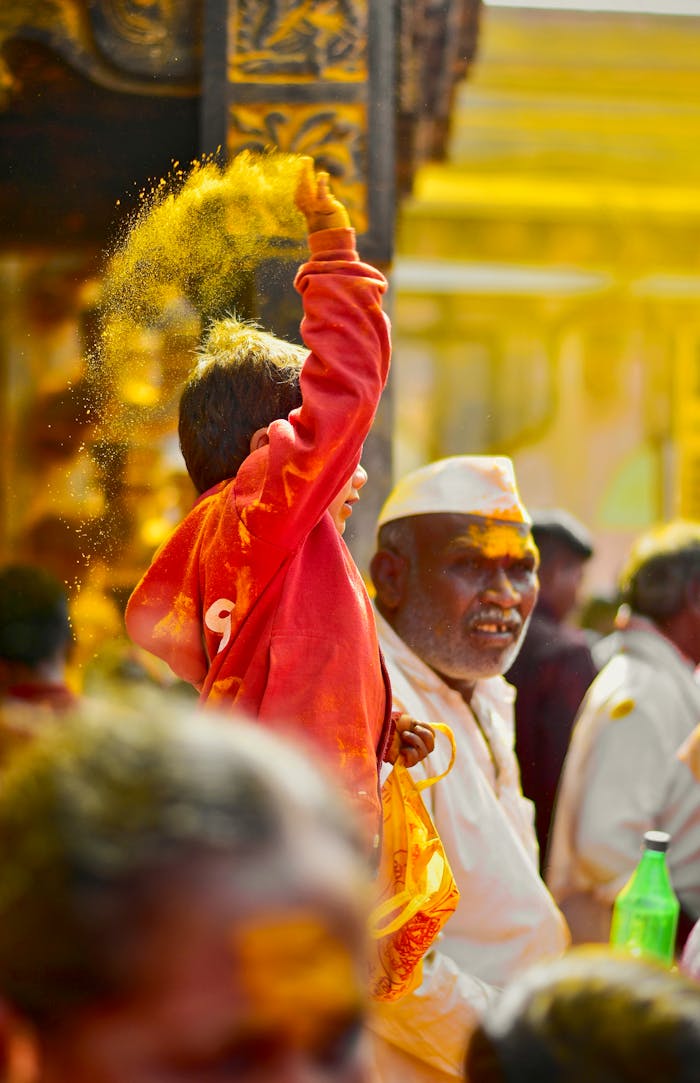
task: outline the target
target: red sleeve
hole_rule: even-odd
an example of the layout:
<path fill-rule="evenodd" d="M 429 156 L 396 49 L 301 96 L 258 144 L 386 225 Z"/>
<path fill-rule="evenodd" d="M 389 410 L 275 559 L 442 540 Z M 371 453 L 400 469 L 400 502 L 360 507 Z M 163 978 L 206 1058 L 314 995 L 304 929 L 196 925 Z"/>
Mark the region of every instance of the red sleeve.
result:
<path fill-rule="evenodd" d="M 300 332 L 310 351 L 301 372 L 302 405 L 287 418 L 273 422 L 269 428 L 270 444 L 251 455 L 240 468 L 233 487 L 238 513 L 250 532 L 292 550 L 309 531 L 356 468 L 388 375 L 390 356 L 389 322 L 380 305 L 387 283 L 380 271 L 360 261 L 355 250 L 353 230 L 337 229 L 310 234 L 311 259 L 299 269 L 295 282 L 305 309 Z"/>

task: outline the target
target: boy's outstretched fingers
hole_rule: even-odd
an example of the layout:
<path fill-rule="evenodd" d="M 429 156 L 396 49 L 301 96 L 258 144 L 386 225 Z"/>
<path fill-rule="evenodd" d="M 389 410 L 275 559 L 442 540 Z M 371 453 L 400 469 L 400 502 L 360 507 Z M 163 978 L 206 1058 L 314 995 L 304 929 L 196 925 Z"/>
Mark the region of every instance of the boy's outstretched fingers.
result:
<path fill-rule="evenodd" d="M 313 157 L 307 156 L 300 156 L 299 169 L 295 194 L 295 204 L 304 215 L 314 205 L 317 187 L 317 181 Z"/>
<path fill-rule="evenodd" d="M 305 216 L 309 232 L 334 228 L 346 228 L 350 226 L 350 220 L 344 205 L 332 194 L 329 174 L 323 170 L 316 173 L 312 157 L 302 157 L 295 195 L 296 206 Z"/>
<path fill-rule="evenodd" d="M 330 189 L 330 180 L 329 173 L 325 171 L 319 171 L 316 173 L 317 187 L 317 198 L 319 202 L 323 204 L 329 201 L 332 197 Z"/>

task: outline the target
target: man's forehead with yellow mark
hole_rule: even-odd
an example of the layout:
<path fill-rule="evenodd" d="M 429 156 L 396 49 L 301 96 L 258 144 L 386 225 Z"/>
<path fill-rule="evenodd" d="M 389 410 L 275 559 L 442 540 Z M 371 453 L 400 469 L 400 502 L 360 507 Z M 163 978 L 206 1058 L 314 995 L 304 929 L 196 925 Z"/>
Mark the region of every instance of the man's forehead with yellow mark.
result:
<path fill-rule="evenodd" d="M 474 516 L 463 516 L 464 525 L 458 534 L 451 539 L 448 548 L 450 552 L 475 550 L 487 558 L 496 559 L 506 557 L 520 559 L 528 555 L 538 558 L 538 551 L 528 523 L 515 523 Z"/>
<path fill-rule="evenodd" d="M 237 922 L 229 937 L 236 982 L 248 1000 L 251 1015 L 259 1026 L 280 1028 L 296 1035 L 303 1041 L 306 1034 L 318 1029 L 319 1019 L 353 1014 L 362 1010 L 364 998 L 361 970 L 362 953 L 354 954 L 352 947 L 311 910 L 303 908 L 294 911 L 272 912 Z"/>

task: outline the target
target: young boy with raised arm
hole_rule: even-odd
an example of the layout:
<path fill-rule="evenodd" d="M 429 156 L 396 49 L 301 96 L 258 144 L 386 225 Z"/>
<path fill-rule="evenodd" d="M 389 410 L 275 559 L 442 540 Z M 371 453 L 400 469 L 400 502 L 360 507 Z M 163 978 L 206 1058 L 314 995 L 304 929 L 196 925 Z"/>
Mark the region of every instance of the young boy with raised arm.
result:
<path fill-rule="evenodd" d="M 175 673 L 198 687 L 203 702 L 218 708 L 236 708 L 270 727 L 292 732 L 316 748 L 362 817 L 370 848 L 377 847 L 381 809 L 378 789 L 379 763 L 401 756 L 410 766 L 432 748 L 432 731 L 405 716 L 392 719 L 391 696 L 366 589 L 341 535 L 367 477 L 359 461 L 389 371 L 390 327 L 380 303 L 387 284 L 381 272 L 360 261 L 346 209 L 330 192 L 327 173 L 315 174 L 311 159 L 302 159 L 295 199 L 308 225 L 310 258 L 299 270 L 294 283 L 303 300 L 302 336 L 306 350 L 229 317 L 212 324 L 180 401 L 179 437 L 187 469 L 200 495 L 193 509 L 158 552 L 128 603 L 126 628 L 137 643 L 166 660 Z"/>

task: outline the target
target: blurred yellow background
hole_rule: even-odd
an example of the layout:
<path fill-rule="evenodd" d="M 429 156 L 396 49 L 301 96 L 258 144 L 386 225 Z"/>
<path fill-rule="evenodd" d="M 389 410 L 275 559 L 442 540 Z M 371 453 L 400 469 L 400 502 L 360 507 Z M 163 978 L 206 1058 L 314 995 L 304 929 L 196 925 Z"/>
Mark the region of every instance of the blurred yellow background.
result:
<path fill-rule="evenodd" d="M 482 12 L 478 55 L 468 82 L 459 89 L 447 161 L 420 171 L 413 196 L 402 208 L 393 280 L 395 291 L 395 472 L 399 474 L 436 456 L 465 452 L 499 452 L 513 455 L 525 502 L 534 507 L 565 505 L 588 524 L 600 545 L 588 573 L 591 590 L 610 586 L 631 537 L 652 521 L 670 514 L 700 515 L 700 18 L 487 7 Z"/>
<path fill-rule="evenodd" d="M 653 521 L 676 513 L 700 518 L 700 4 L 695 17 L 532 8 L 494 0 L 482 7 L 477 59 L 457 93 L 446 159 L 421 168 L 399 211 L 395 260 L 389 270 L 395 347 L 392 386 L 393 476 L 444 454 L 488 452 L 513 455 L 524 499 L 533 508 L 562 504 L 588 524 L 599 546 L 588 572 L 588 591 L 609 591 L 631 539 Z M 121 613 L 125 599 L 155 549 L 190 506 L 194 495 L 177 447 L 172 387 L 188 369 L 199 326 L 189 312 L 176 311 L 128 345 L 130 356 L 146 357 L 147 381 L 121 388 L 132 429 L 128 440 L 112 433 L 86 366 L 98 321 L 104 254 L 100 247 L 70 242 L 81 221 L 68 216 L 63 234 L 0 252 L 1 471 L 0 538 L 3 559 L 39 561 L 66 579 L 81 635 L 76 667 L 84 673 L 100 648 L 122 634 Z M 61 86 L 72 115 L 92 101 L 78 75 L 67 76 L 45 53 L 16 53 L 15 70 L 47 96 Z M 360 550 L 371 548 L 370 529 L 358 515 Z M 95 115 L 114 99 L 92 86 Z M 58 205 L 68 189 L 48 179 Z M 145 113 L 146 136 L 156 122 Z"/>

